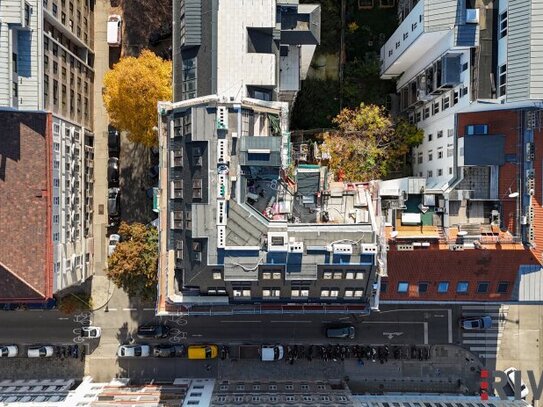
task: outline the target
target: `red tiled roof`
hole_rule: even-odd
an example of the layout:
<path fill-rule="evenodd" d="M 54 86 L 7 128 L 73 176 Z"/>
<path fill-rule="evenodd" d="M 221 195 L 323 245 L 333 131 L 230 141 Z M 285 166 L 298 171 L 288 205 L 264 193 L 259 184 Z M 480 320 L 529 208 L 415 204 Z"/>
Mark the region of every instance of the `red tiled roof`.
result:
<path fill-rule="evenodd" d="M 52 253 L 50 185 L 51 172 L 50 165 L 50 115 L 43 113 L 33 113 L 2 111 L 0 117 L 0 233 L 2 240 L 0 247 L 0 301 L 29 301 L 50 298 L 52 294 Z"/>
<path fill-rule="evenodd" d="M 481 250 L 473 249 L 460 251 L 421 249 L 413 251 L 389 251 L 387 259 L 388 277 L 383 280 L 387 285 L 386 291 L 381 293 L 380 297 L 384 300 L 402 300 L 411 299 L 445 301 L 455 300 L 460 301 L 481 300 L 491 301 L 511 299 L 515 282 L 520 265 L 531 265 L 538 264 L 537 259 L 531 251 L 526 249 L 514 250 Z M 490 287 L 488 293 L 476 294 L 477 282 L 490 281 Z M 461 281 L 469 282 L 468 294 L 456 294 L 456 284 Z M 436 292 L 439 281 L 449 281 L 449 287 L 448 292 L 443 294 Z M 499 295 L 496 291 L 499 282 L 509 282 L 509 287 L 507 293 Z M 397 293 L 398 282 L 409 282 L 409 288 L 407 293 Z M 428 292 L 418 294 L 418 282 L 428 282 Z"/>

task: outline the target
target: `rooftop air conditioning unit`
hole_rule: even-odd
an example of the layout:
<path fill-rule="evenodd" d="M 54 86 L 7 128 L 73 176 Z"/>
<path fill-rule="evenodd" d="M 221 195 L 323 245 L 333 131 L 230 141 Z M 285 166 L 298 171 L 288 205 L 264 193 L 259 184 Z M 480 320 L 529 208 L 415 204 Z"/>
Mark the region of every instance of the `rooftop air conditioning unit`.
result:
<path fill-rule="evenodd" d="M 466 9 L 466 23 L 469 24 L 478 24 L 479 22 L 479 9 Z"/>

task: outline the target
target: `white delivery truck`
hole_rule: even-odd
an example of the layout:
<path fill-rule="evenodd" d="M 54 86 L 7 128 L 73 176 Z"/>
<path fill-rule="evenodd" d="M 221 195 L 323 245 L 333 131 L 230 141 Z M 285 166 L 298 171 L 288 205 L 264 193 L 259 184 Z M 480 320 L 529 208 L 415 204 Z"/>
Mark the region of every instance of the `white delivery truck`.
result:
<path fill-rule="evenodd" d="M 121 45 L 122 27 L 122 20 L 121 16 L 117 15 L 110 15 L 108 19 L 107 26 L 107 42 L 109 46 L 114 47 L 118 47 Z"/>

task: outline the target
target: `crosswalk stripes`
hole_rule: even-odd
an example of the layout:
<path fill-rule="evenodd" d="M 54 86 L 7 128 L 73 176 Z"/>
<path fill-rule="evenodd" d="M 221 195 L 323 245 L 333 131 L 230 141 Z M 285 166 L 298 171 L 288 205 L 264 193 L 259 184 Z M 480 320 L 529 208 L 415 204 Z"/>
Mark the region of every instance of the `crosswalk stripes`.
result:
<path fill-rule="evenodd" d="M 480 358 L 495 359 L 497 355 L 501 341 L 502 333 L 506 323 L 509 306 L 507 305 L 498 306 L 494 305 L 490 306 L 480 305 L 466 305 L 462 307 L 462 317 L 475 317 L 489 315 L 492 319 L 492 324 L 491 328 L 484 331 L 463 331 L 462 336 L 462 344 L 469 348 L 470 351 L 478 354 Z"/>

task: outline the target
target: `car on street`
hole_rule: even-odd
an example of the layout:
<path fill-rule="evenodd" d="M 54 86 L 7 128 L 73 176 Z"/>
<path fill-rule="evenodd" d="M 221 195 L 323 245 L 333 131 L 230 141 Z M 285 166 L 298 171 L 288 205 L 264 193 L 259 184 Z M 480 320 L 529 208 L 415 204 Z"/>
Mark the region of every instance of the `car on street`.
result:
<path fill-rule="evenodd" d="M 171 357 L 182 357 L 185 353 L 185 346 L 181 345 L 169 345 L 163 344 L 165 345 L 157 345 L 153 347 L 153 356 L 158 357 L 164 358 Z"/>
<path fill-rule="evenodd" d="M 27 352 L 27 356 L 30 358 L 39 358 L 52 357 L 54 353 L 54 349 L 53 346 L 47 345 L 43 345 L 45 346 L 32 346 L 28 348 Z"/>
<path fill-rule="evenodd" d="M 109 156 L 112 157 L 118 157 L 120 152 L 120 135 L 119 131 L 114 128 L 110 126 L 108 132 L 108 148 Z"/>
<path fill-rule="evenodd" d="M 112 234 L 109 236 L 108 249 L 108 256 L 111 256 L 120 240 L 120 235 L 116 234 Z"/>
<path fill-rule="evenodd" d="M 107 174 L 108 180 L 108 186 L 111 187 L 115 187 L 119 186 L 119 158 L 115 157 L 110 157 L 108 160 Z"/>
<path fill-rule="evenodd" d="M 460 321 L 460 326 L 465 330 L 482 330 L 489 329 L 492 325 L 492 318 L 489 316 L 482 316 L 480 317 L 476 317 L 462 318 Z"/>
<path fill-rule="evenodd" d="M 153 338 L 158 339 L 165 338 L 169 336 L 170 328 L 169 326 L 162 324 L 152 324 L 148 325 L 138 326 L 137 335 L 140 338 Z"/>
<path fill-rule="evenodd" d="M 515 374 L 518 370 L 514 367 L 510 367 L 504 371 L 507 377 L 509 386 L 511 387 L 514 392 L 515 389 Z M 520 395 L 522 399 L 526 399 L 529 393 L 529 390 L 524 382 L 520 378 Z"/>
<path fill-rule="evenodd" d="M 282 345 L 263 345 L 261 349 L 261 360 L 264 361 L 273 361 L 280 360 L 283 358 L 284 354 L 284 349 Z"/>
<path fill-rule="evenodd" d="M 16 345 L 0 345 L 0 357 L 16 357 L 18 354 L 18 346 Z"/>
<path fill-rule="evenodd" d="M 338 339 L 355 339 L 355 328 L 353 325 L 345 324 L 341 324 L 339 325 L 333 325 L 326 328 L 326 334 L 327 338 Z"/>
<path fill-rule="evenodd" d="M 142 344 L 137 344 L 135 345 L 123 345 L 119 346 L 117 354 L 118 357 L 150 357 L 150 346 Z"/>
<path fill-rule="evenodd" d="M 109 188 L 108 193 L 108 214 L 110 218 L 118 218 L 120 215 L 120 189 L 117 187 L 112 187 L 114 188 Z"/>
<path fill-rule="evenodd" d="M 100 338 L 101 334 L 101 329 L 100 327 L 90 326 L 86 326 L 81 328 L 81 337 L 87 339 L 93 339 Z"/>
<path fill-rule="evenodd" d="M 113 14 L 109 16 L 107 23 L 107 42 L 110 47 L 118 47 L 121 45 L 122 35 L 122 19 L 120 15 Z"/>
<path fill-rule="evenodd" d="M 213 359 L 217 357 L 218 353 L 218 349 L 217 345 L 190 345 L 188 348 L 188 359 L 194 360 L 198 360 Z"/>

